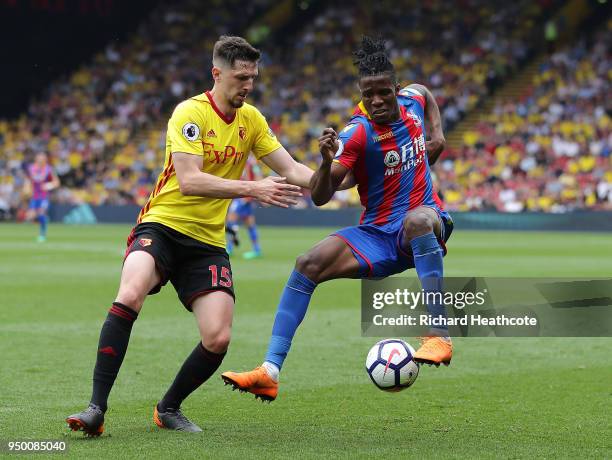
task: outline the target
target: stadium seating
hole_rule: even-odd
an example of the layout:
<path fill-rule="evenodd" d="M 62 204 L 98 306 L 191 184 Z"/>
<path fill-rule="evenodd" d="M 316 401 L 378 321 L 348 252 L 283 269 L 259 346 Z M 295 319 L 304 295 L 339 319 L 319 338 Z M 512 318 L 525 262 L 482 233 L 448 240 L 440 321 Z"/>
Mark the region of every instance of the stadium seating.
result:
<path fill-rule="evenodd" d="M 221 34 L 243 29 L 273 2 L 266 0 L 244 3 L 233 0 L 202 3 L 196 0 L 187 0 L 177 7 L 162 6 L 152 11 L 130 40 L 118 45 L 112 44 L 73 74 L 50 85 L 43 97 L 31 103 L 26 113 L 14 121 L 0 121 L 0 209 L 14 209 L 22 203 L 21 190 L 24 179 L 24 166 L 38 150 L 49 152 L 63 186 L 53 194 L 54 201 L 63 203 L 122 204 L 142 201 L 156 178 L 164 148 L 163 133 L 152 134 L 153 142 L 145 148 L 135 145 L 132 139 L 137 132 L 146 132 L 168 113 L 176 103 L 210 85 L 209 64 L 214 40 Z"/>
<path fill-rule="evenodd" d="M 612 64 L 608 47 L 612 40 L 612 20 L 597 33 L 555 53 L 543 62 L 531 86 L 519 100 L 504 100 L 497 103 L 492 112 L 472 131 L 465 133 L 463 147 L 446 155 L 438 169 L 439 184 L 449 208 L 460 210 L 493 210 L 510 212 L 531 211 L 562 212 L 584 209 L 612 209 L 612 128 L 610 108 L 611 92 L 610 80 Z"/>
<path fill-rule="evenodd" d="M 273 54 L 263 73 L 269 91 L 263 92 L 261 100 L 282 142 L 296 158 L 315 168 L 318 161 L 317 137 L 325 126 L 339 126 L 346 122 L 358 99 L 352 55 L 361 34 L 379 30 L 378 24 L 387 24 L 392 16 L 395 27 L 384 28 L 384 36 L 389 39 L 390 49 L 401 83 L 420 82 L 431 88 L 440 106 L 447 132 L 501 81 L 529 57 L 531 49 L 529 44 L 535 20 L 543 15 L 542 4 L 522 2 L 493 7 L 490 1 L 466 0 L 463 8 L 449 8 L 445 1 L 419 2 L 404 2 L 404 7 L 410 14 L 393 15 L 402 4 L 387 0 L 378 2 L 341 2 L 327 9 L 298 34 L 290 48 L 272 48 Z M 357 193 L 338 194 L 330 207 L 358 204 Z"/>
<path fill-rule="evenodd" d="M 245 30 L 252 20 L 273 3 L 267 0 L 251 3 L 226 2 L 212 14 L 198 14 L 202 6 L 191 0 L 178 7 L 161 7 L 155 10 L 130 41 L 110 46 L 69 78 L 52 84 L 43 98 L 31 104 L 26 114 L 12 122 L 0 121 L 0 211 L 9 213 L 24 200 L 20 193 L 23 180 L 23 164 L 38 150 L 48 151 L 63 184 L 53 197 L 58 203 L 143 204 L 162 165 L 165 143 L 165 122 L 172 107 L 181 100 L 210 86 L 208 70 L 212 45 L 218 34 Z M 375 25 L 393 20 L 396 27 L 384 29 L 401 82 L 422 82 L 432 89 L 440 105 L 447 132 L 469 111 L 532 56 L 533 34 L 542 32 L 534 24 L 552 11 L 560 1 L 520 2 L 494 6 L 485 0 L 462 0 L 463 8 L 446 8 L 443 0 L 403 3 L 410 14 L 394 15 L 399 3 L 383 0 L 372 4 L 366 1 L 333 3 L 321 9 L 315 17 L 279 41 L 263 45 L 262 72 L 251 100 L 268 116 L 270 124 L 286 148 L 299 160 L 314 167 L 319 159 L 316 138 L 325 126 L 341 127 L 358 101 L 351 55 L 361 33 L 378 29 Z M 467 140 L 461 150 L 448 152 L 437 170 L 439 185 L 451 209 L 494 209 L 502 211 L 542 210 L 559 211 L 587 207 L 608 207 L 610 202 L 609 153 L 609 118 L 600 102 L 609 92 L 604 68 L 605 50 L 590 60 L 585 45 L 559 53 L 548 62 L 525 100 L 501 103 Z M 579 102 L 564 106 L 568 89 L 561 81 L 589 79 L 592 73 L 605 82 L 586 98 L 583 90 L 570 94 Z M 329 207 L 341 207 L 359 202 L 355 191 L 339 193 Z M 609 35 L 609 28 L 597 36 L 589 50 L 597 50 Z M 596 133 L 586 156 L 580 137 L 587 138 Z M 583 66 L 573 75 L 571 64 L 577 62 Z M 550 94 L 556 84 L 558 95 Z M 308 199 L 301 206 L 311 206 Z"/>

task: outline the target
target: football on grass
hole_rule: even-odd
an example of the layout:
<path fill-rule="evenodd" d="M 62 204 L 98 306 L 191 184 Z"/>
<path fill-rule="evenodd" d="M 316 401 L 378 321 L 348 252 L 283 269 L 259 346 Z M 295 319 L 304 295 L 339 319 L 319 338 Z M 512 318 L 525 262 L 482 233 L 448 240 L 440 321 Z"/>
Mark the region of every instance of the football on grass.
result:
<path fill-rule="evenodd" d="M 366 359 L 366 370 L 373 383 L 381 390 L 395 392 L 403 390 L 411 386 L 415 381 L 418 375 L 419 367 L 417 363 L 413 360 L 414 350 L 409 344 L 402 340 L 398 339 L 387 339 L 377 342 L 370 350 Z"/>

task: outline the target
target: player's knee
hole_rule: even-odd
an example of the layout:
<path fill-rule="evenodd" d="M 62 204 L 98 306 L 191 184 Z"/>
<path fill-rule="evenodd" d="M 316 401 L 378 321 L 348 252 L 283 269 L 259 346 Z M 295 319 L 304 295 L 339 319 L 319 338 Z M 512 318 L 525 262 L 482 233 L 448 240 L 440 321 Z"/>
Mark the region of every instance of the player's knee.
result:
<path fill-rule="evenodd" d="M 322 273 L 323 267 L 320 258 L 314 252 L 309 252 L 300 256 L 296 259 L 295 270 L 302 274 L 317 284 L 319 282 L 320 274 Z"/>
<path fill-rule="evenodd" d="M 409 239 L 432 232 L 434 228 L 434 224 L 431 217 L 425 213 L 417 212 L 408 215 L 404 220 L 404 236 Z"/>
<path fill-rule="evenodd" d="M 231 339 L 231 328 L 225 328 L 215 332 L 207 335 L 207 337 L 202 337 L 202 343 L 205 348 L 210 351 L 214 353 L 225 353 L 229 346 Z"/>
<path fill-rule="evenodd" d="M 146 294 L 141 291 L 143 290 L 132 286 L 121 288 L 117 296 L 116 301 L 128 306 L 137 312 L 141 310 Z"/>

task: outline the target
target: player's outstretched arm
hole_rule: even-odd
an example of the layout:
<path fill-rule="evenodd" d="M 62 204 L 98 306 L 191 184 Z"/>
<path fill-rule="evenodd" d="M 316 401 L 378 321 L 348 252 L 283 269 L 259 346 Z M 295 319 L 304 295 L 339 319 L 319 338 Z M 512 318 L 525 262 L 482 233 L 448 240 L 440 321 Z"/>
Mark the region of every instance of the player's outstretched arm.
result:
<path fill-rule="evenodd" d="M 296 198 L 302 195 L 298 186 L 287 184 L 285 177 L 269 177 L 256 181 L 245 181 L 225 179 L 200 171 L 202 160 L 200 156 L 176 151 L 172 155 L 180 190 L 183 195 L 190 196 L 199 196 L 219 198 L 229 198 L 252 197 L 263 203 L 286 208 L 297 203 Z"/>
<path fill-rule="evenodd" d="M 417 91 L 425 97 L 425 115 L 430 134 L 430 140 L 426 142 L 426 147 L 428 154 L 428 161 L 430 165 L 433 165 L 437 160 L 439 156 L 445 148 L 446 142 L 442 127 L 441 115 L 435 98 L 431 92 L 426 86 L 419 84 L 412 84 L 407 86 Z"/>
<path fill-rule="evenodd" d="M 282 147 L 265 156 L 261 159 L 264 163 L 282 177 L 286 177 L 288 183 L 300 186 L 306 188 L 310 188 L 310 182 L 314 172 L 311 168 L 294 160 L 288 152 Z M 343 181 L 337 189 L 342 190 L 352 188 L 356 183 L 352 173 L 348 173 Z"/>
<path fill-rule="evenodd" d="M 326 128 L 319 140 L 319 145 L 322 161 L 319 167 L 312 177 L 310 183 L 312 201 L 319 206 L 326 204 L 340 187 L 348 173 L 349 169 L 338 163 L 333 162 L 334 155 L 339 149 L 336 132 L 331 128 Z"/>
<path fill-rule="evenodd" d="M 294 160 L 292 156 L 286 151 L 284 147 L 280 147 L 262 158 L 261 159 L 263 162 L 280 176 L 285 177 L 289 184 L 297 185 L 301 187 L 308 188 L 312 176 L 314 171 L 310 168 Z"/>

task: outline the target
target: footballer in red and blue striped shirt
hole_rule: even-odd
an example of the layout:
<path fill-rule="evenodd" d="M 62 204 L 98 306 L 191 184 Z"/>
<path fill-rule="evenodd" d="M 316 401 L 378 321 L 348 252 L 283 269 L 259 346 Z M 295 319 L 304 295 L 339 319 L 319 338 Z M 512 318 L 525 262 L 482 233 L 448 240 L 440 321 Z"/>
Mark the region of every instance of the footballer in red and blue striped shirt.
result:
<path fill-rule="evenodd" d="M 319 140 L 322 162 L 310 181 L 312 200 L 318 205 L 325 204 L 351 175 L 357 185 L 364 211 L 359 225 L 337 231 L 316 245 L 298 259 L 280 300 L 264 365 L 252 371 L 240 373 L 226 372 L 222 376 L 226 382 L 268 400 L 275 400 L 278 390 L 278 375 L 289 350 L 293 336 L 304 317 L 312 294 L 319 283 L 338 278 L 386 277 L 415 267 L 424 292 L 442 292 L 443 257 L 446 253 L 445 244 L 453 228 L 452 221 L 433 188 L 429 164 L 435 162 L 445 145 L 439 109 L 431 92 L 423 85 L 411 85 L 401 90 L 393 66 L 386 53 L 384 40 L 364 37 L 361 48 L 355 54 L 362 100 L 348 124 L 338 135 L 332 128 L 325 129 Z M 414 357 L 414 361 L 431 364 L 450 364 L 453 346 L 448 335 L 447 314 L 441 301 L 427 305 L 433 327 Z M 425 123 L 430 129 L 430 140 L 426 141 Z"/>
<path fill-rule="evenodd" d="M 364 101 L 360 102 L 349 123 L 340 133 L 333 162 L 338 166 L 332 166 L 332 182 L 338 182 L 348 170 L 353 173 L 364 209 L 359 226 L 347 228 L 334 233 L 348 245 L 361 266 L 360 275 L 366 277 L 386 277 L 415 266 L 410 245 L 411 238 L 407 233 L 410 221 L 420 215 L 439 224 L 439 231 L 434 233 L 442 251 L 446 252 L 445 243 L 452 230 L 452 221 L 433 187 L 429 163 L 432 157 L 428 155 L 425 128 L 425 112 L 428 97 L 435 104 L 433 97 L 423 85 L 410 85 L 392 96 L 397 102 L 393 110 L 375 107 L 367 108 Z M 365 84 L 366 96 L 368 91 L 389 90 L 388 81 L 380 87 L 370 82 Z M 393 115 L 391 120 L 381 119 L 389 110 Z M 328 142 L 333 140 L 334 132 L 327 130 Z"/>
<path fill-rule="evenodd" d="M 440 213 L 444 212 L 442 204 L 433 188 L 426 148 L 424 110 L 426 102 L 425 98 L 417 89 L 409 86 L 400 91 L 397 97 L 400 118 L 388 124 L 379 125 L 373 122 L 361 101 L 348 125 L 341 132 L 339 138 L 340 147 L 333 161 L 353 171 L 364 210 L 360 223 L 365 224 L 384 225 L 404 217 L 409 210 L 422 206 L 428 206 Z"/>

